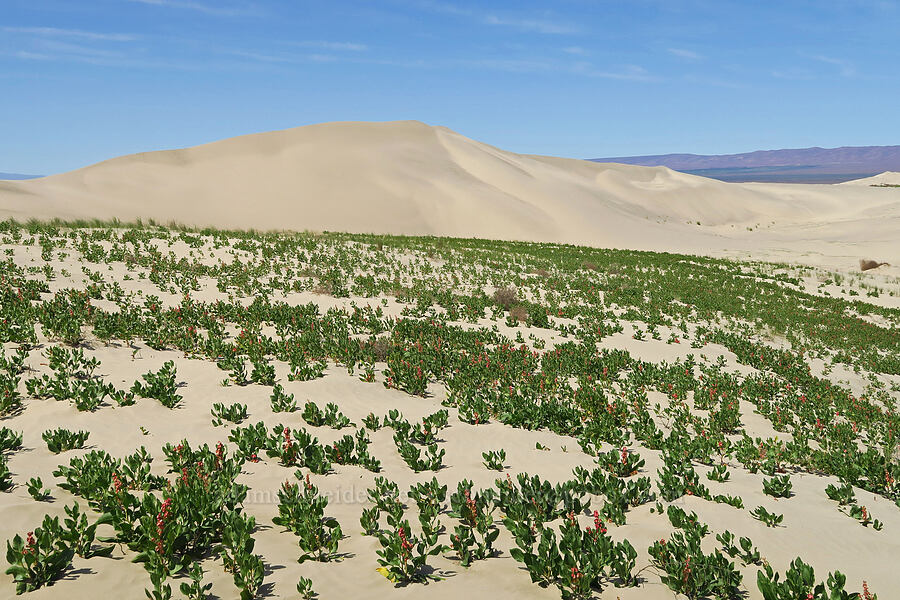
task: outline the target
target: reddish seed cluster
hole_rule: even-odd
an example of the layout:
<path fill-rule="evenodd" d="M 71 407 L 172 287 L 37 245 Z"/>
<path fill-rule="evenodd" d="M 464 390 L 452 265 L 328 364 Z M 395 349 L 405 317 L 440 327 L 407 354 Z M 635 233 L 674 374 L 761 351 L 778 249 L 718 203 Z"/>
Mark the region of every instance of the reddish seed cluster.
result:
<path fill-rule="evenodd" d="M 594 520 L 594 533 L 607 534 L 607 529 L 604 523 L 600 517 L 599 513 L 596 509 L 593 514 Z"/>
<path fill-rule="evenodd" d="M 401 544 L 401 550 L 406 556 L 412 548 L 412 544 L 408 541 L 405 530 L 402 526 L 398 533 Z"/>
<path fill-rule="evenodd" d="M 223 465 L 224 459 L 224 447 L 221 442 L 217 442 L 216 449 L 216 468 L 219 469 Z"/>
<path fill-rule="evenodd" d="M 162 554 L 164 550 L 163 543 L 163 537 L 165 529 L 165 524 L 171 515 L 171 506 L 172 502 L 171 498 L 166 498 L 162 505 L 156 521 L 157 533 L 156 549 L 158 553 Z"/>
<path fill-rule="evenodd" d="M 34 536 L 33 532 L 28 532 L 26 536 L 26 548 L 24 549 L 23 554 L 28 554 L 37 555 L 37 545 Z"/>
<path fill-rule="evenodd" d="M 283 450 L 286 454 L 292 449 L 293 443 L 291 437 L 290 427 L 285 427 L 283 431 L 284 439 Z"/>
<path fill-rule="evenodd" d="M 685 563 L 683 570 L 683 578 L 682 583 L 685 584 L 690 576 L 691 570 L 690 564 L 691 560 L 691 556 L 688 556 Z"/>
<path fill-rule="evenodd" d="M 475 501 L 471 497 L 470 492 L 467 488 L 464 493 L 465 497 L 465 502 L 468 514 L 467 518 L 470 522 L 474 524 L 476 519 L 477 511 L 477 507 Z"/>
<path fill-rule="evenodd" d="M 874 600 L 875 596 L 871 594 L 866 581 L 864 580 L 862 586 L 863 584 L 863 600 Z"/>

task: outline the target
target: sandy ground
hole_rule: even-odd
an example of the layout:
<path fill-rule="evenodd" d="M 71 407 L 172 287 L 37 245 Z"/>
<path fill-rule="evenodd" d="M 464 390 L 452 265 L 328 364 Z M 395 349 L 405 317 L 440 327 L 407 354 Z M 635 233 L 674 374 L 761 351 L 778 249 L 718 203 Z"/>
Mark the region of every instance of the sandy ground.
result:
<path fill-rule="evenodd" d="M 349 231 L 564 242 L 594 246 L 742 256 L 850 269 L 863 257 L 900 265 L 900 189 L 861 185 L 734 184 L 678 173 L 663 167 L 644 167 L 515 154 L 469 139 L 448 129 L 411 121 L 380 123 L 339 122 L 238 137 L 191 148 L 123 156 L 68 173 L 22 182 L 0 182 L 0 217 L 154 219 L 159 222 L 230 228 Z M 875 177 L 882 184 L 897 174 Z"/>
<path fill-rule="evenodd" d="M 176 352 L 156 351 L 138 342 L 136 352 L 125 346 L 94 343 L 85 351 L 100 360 L 103 378 L 124 390 L 144 372 L 158 369 L 167 359 L 176 362 L 183 401 L 174 412 L 146 398 L 129 407 L 104 406 L 94 413 L 81 413 L 64 401 L 27 399 L 23 413 L 3 421 L 3 425 L 24 432 L 24 449 L 13 454 L 9 462 L 17 488 L 1 497 L 0 541 L 34 527 L 45 514 L 60 514 L 76 497 L 56 487 L 52 471 L 72 457 L 100 447 L 117 457 L 144 445 L 155 458 L 156 473 L 165 474 L 161 446 L 188 438 L 193 445 L 226 441 L 229 427 L 213 427 L 209 412 L 215 402 L 248 404 L 250 422 L 306 427 L 323 442 L 333 441 L 347 432 L 307 426 L 298 413 L 272 413 L 268 398 L 271 388 L 256 385 L 222 387 L 223 372 L 211 362 L 186 358 Z M 431 598 L 442 600 L 464 596 L 503 598 L 559 598 L 557 589 L 534 586 L 521 566 L 507 553 L 513 541 L 502 526 L 498 544 L 501 554 L 464 569 L 443 556 L 430 561 L 444 581 L 394 588 L 376 570 L 377 540 L 361 535 L 360 512 L 369 505 L 364 496 L 376 476 L 356 466 L 335 466 L 335 473 L 311 479 L 331 500 L 326 513 L 338 519 L 346 535 L 339 548 L 347 557 L 338 563 L 296 563 L 299 552 L 295 537 L 270 522 L 277 513 L 277 489 L 295 471 L 268 460 L 246 464 L 239 481 L 251 486 L 245 510 L 257 518 L 256 547 L 268 566 L 264 591 L 271 598 L 296 598 L 295 585 L 300 576 L 311 577 L 321 598 Z M 818 580 L 837 568 L 847 575 L 850 590 L 859 590 L 863 579 L 886 600 L 900 587 L 893 557 L 900 556 L 900 512 L 890 501 L 856 489 L 857 499 L 885 524 L 882 533 L 864 527 L 840 512 L 822 491 L 837 478 L 794 473 L 794 497 L 777 500 L 762 493 L 762 474 L 751 474 L 732 464 L 732 480 L 722 484 L 702 479 L 712 493 L 742 496 L 746 510 L 686 497 L 677 502 L 688 511 L 695 511 L 716 533 L 728 529 L 738 536 L 748 536 L 770 562 L 782 571 L 796 555 L 815 567 Z M 476 487 L 489 486 L 499 477 L 524 471 L 556 483 L 570 478 L 574 466 L 593 467 L 593 459 L 581 451 L 575 440 L 544 431 L 526 431 L 497 423 L 475 426 L 461 422 L 451 407 L 449 425 L 441 434 L 441 446 L 446 450 L 445 467 L 436 473 L 413 473 L 400 458 L 387 429 L 372 433 L 372 453 L 383 462 L 384 475 L 397 482 L 403 494 L 412 483 L 429 480 L 434 475 L 452 491 L 462 478 L 472 479 Z M 305 382 L 287 382 L 287 364 L 276 362 L 278 378 L 300 407 L 309 399 L 321 406 L 333 401 L 357 425 L 370 411 L 380 416 L 395 408 L 413 422 L 440 409 L 446 391 L 432 384 L 430 397 L 421 398 L 360 381 L 333 364 L 322 379 Z M 31 593 L 29 597 L 91 599 L 113 589 L 123 598 L 141 598 L 149 580 L 142 567 L 130 562 L 131 554 L 118 548 L 111 559 L 75 560 L 75 569 L 53 586 Z M 626 525 L 610 528 L 614 540 L 629 539 L 637 550 L 642 585 L 635 588 L 606 588 L 599 598 L 666 600 L 674 596 L 649 566 L 648 545 L 672 531 L 667 519 L 650 513 L 648 503 L 629 512 Z M 601 347 L 625 349 L 636 358 L 657 363 L 685 358 L 689 354 L 712 363 L 722 355 L 729 370 L 745 374 L 753 370 L 737 363 L 734 354 L 712 343 L 700 349 L 653 340 L 634 341 L 629 323 L 624 331 L 604 339 Z M 51 455 L 39 436 L 45 429 L 58 426 L 90 431 L 88 448 Z M 179 300 L 145 280 L 125 279 L 126 269 L 116 263 L 108 275 L 130 292 L 159 295 L 167 305 Z M 287 299 L 291 304 L 315 301 L 323 307 L 382 303 L 380 298 L 339 299 L 302 292 Z M 204 564 L 216 598 L 235 598 L 235 587 L 215 560 Z M 778 436 L 771 423 L 742 401 L 742 421 L 750 436 Z M 52 263 L 57 270 L 66 269 L 76 275 L 56 278 L 50 291 L 83 284 L 77 254 Z M 784 526 L 771 529 L 751 517 L 748 511 L 759 504 L 784 516 Z M 36 502 L 26 493 L 24 482 L 38 475 L 52 491 L 52 502 Z M 480 452 L 501 448 L 508 452 L 505 473 L 485 469 Z M 41 254 L 36 245 L 9 248 L 17 265 L 32 266 Z M 663 463 L 657 452 L 634 445 L 647 462 L 640 474 L 654 476 Z M 762 598 L 755 585 L 757 567 L 740 567 L 750 600 Z M 861 390 L 865 376 L 840 370 L 831 376 Z M 525 329 L 522 334 L 542 337 L 550 348 L 561 339 L 544 329 Z M 32 351 L 28 363 L 38 373 L 49 371 L 39 348 Z M 213 301 L 224 296 L 211 284 L 195 295 L 198 300 Z M 402 307 L 392 298 L 385 298 L 387 315 L 398 315 Z M 13 587 L 7 581 L 0 586 L 0 597 L 11 597 Z M 653 391 L 650 398 L 665 404 L 665 395 Z M 501 333 L 513 337 L 515 330 L 501 324 Z M 175 244 L 178 254 L 188 255 L 188 247 Z M 443 514 L 443 523 L 452 528 L 452 519 Z M 711 548 L 716 542 L 711 534 L 706 540 Z M 550 449 L 535 449 L 538 442 Z"/>

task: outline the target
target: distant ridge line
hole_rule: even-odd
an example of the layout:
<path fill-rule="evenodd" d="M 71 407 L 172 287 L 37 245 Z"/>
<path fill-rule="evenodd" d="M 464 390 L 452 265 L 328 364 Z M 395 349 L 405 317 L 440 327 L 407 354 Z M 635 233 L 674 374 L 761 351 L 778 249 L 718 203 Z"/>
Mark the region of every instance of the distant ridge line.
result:
<path fill-rule="evenodd" d="M 753 181 L 768 182 L 815 183 L 834 183 L 872 176 L 887 171 L 900 171 L 900 145 L 886 146 L 846 146 L 835 148 L 816 147 L 795 149 L 762 150 L 745 153 L 721 155 L 704 155 L 685 153 L 600 158 L 588 159 L 597 162 L 610 162 L 642 166 L 664 166 L 675 170 L 725 181 L 742 182 Z"/>

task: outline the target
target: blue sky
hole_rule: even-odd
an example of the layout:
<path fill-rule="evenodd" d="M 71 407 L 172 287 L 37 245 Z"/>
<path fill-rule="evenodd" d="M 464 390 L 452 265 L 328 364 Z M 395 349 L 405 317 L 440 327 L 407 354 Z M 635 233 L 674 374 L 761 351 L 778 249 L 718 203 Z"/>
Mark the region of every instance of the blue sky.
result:
<path fill-rule="evenodd" d="M 456 0 L 301 1 L 277 0 L 1 0 L 0 19 L 0 171 L 50 174 L 126 153 L 187 146 L 242 134 L 328 121 L 419 119 L 513 151 L 577 157 L 617 156 L 674 152 L 727 153 L 786 147 L 900 144 L 900 1 L 838 0 L 585 0 L 482 2 Z"/>

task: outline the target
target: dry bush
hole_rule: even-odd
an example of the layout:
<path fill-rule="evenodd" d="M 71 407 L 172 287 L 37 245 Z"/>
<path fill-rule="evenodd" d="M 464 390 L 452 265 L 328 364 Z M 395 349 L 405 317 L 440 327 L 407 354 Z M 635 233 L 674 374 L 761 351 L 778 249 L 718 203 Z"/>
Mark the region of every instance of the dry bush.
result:
<path fill-rule="evenodd" d="M 550 272 L 545 269 L 542 269 L 538 268 L 540 269 L 535 269 L 531 271 L 532 273 L 537 275 L 543 278 L 546 278 L 550 276 Z"/>
<path fill-rule="evenodd" d="M 332 295 L 332 288 L 330 284 L 324 282 L 320 282 L 311 289 L 311 292 L 318 295 Z"/>
<path fill-rule="evenodd" d="M 515 319 L 519 322 L 526 322 L 528 318 L 528 313 L 527 309 L 523 306 L 515 306 L 509 310 L 509 316 Z"/>
<path fill-rule="evenodd" d="M 386 362 L 389 353 L 392 346 L 390 339 L 387 337 L 378 337 L 372 344 L 372 348 L 376 362 Z"/>
<path fill-rule="evenodd" d="M 589 270 L 596 271 L 598 270 L 598 266 L 594 263 L 590 261 L 583 261 L 582 263 L 582 267 Z"/>
<path fill-rule="evenodd" d="M 874 260 L 866 259 L 861 259 L 859 262 L 860 270 L 864 271 L 877 268 L 883 265 L 890 266 L 887 262 L 879 262 Z"/>
<path fill-rule="evenodd" d="M 514 288 L 508 286 L 506 287 L 496 289 L 493 296 L 494 303 L 506 310 L 509 310 L 512 306 L 516 305 L 519 301 L 515 288 Z"/>

